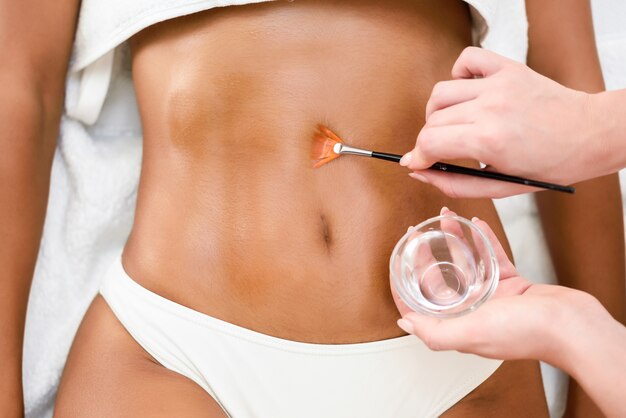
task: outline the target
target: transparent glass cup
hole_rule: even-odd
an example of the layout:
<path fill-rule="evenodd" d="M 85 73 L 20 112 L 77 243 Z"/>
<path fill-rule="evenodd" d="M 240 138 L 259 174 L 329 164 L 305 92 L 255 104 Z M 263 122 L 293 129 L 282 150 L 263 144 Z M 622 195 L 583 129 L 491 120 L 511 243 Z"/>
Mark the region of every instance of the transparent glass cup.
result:
<path fill-rule="evenodd" d="M 437 317 L 451 317 L 463 315 L 476 309 L 490 297 L 496 289 L 499 278 L 499 268 L 493 247 L 484 233 L 470 221 L 460 216 L 444 215 L 429 219 L 409 229 L 396 245 L 390 258 L 390 272 L 392 284 L 402 301 L 411 309 L 417 312 Z"/>

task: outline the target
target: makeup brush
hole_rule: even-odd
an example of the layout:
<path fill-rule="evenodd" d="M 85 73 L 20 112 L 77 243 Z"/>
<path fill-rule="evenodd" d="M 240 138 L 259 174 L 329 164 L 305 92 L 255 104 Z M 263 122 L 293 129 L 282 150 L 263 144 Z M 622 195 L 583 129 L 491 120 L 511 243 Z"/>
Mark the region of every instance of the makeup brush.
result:
<path fill-rule="evenodd" d="M 311 156 L 314 168 L 318 168 L 343 155 L 354 155 L 373 158 L 395 162 L 399 162 L 402 156 L 398 155 L 362 149 L 347 145 L 332 131 L 324 125 L 318 125 L 318 131 L 314 134 Z M 490 179 L 525 185 L 535 187 L 568 193 L 575 193 L 574 187 L 560 185 L 513 176 L 502 174 L 495 172 L 476 169 L 439 162 L 435 162 L 429 169 Z"/>

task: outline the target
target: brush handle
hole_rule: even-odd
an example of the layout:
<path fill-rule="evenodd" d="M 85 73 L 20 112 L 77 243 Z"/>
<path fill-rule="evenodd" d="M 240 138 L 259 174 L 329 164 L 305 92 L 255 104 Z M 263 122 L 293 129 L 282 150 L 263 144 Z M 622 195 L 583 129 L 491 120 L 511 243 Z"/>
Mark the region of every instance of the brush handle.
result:
<path fill-rule="evenodd" d="M 371 156 L 374 158 L 395 162 L 399 162 L 402 157 L 402 156 L 394 154 L 384 153 L 380 152 L 372 151 Z"/>
<path fill-rule="evenodd" d="M 484 178 L 519 184 L 546 189 L 573 194 L 576 191 L 574 187 L 558 185 L 556 184 L 533 180 L 523 178 L 494 172 L 476 169 L 450 164 L 438 162 L 429 167 L 429 169 Z M 402 156 L 400 155 L 384 153 L 373 151 L 371 157 L 394 162 L 399 162 Z"/>

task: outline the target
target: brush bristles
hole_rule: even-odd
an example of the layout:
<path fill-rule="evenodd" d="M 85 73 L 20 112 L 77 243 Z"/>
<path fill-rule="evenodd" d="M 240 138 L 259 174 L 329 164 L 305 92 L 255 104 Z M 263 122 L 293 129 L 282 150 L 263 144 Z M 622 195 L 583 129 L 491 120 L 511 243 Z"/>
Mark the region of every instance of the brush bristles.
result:
<path fill-rule="evenodd" d="M 318 125 L 318 130 L 313 137 L 313 143 L 311 151 L 311 159 L 313 164 L 313 168 L 317 168 L 341 156 L 341 154 L 334 153 L 334 148 L 335 144 L 344 142 L 340 138 L 324 125 Z"/>

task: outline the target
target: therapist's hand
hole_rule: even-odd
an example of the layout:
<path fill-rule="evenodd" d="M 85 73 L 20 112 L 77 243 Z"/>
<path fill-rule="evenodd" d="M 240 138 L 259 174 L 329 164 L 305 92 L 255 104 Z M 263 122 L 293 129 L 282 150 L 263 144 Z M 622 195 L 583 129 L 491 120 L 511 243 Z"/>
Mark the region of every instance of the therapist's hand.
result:
<path fill-rule="evenodd" d="M 484 221 L 473 218 L 473 222 L 484 232 L 492 243 L 498 260 L 501 274 L 499 285 L 494 295 L 474 312 L 457 318 L 440 319 L 418 314 L 409 310 L 394 293 L 394 298 L 403 318 L 397 324 L 407 332 L 418 336 L 432 350 L 453 350 L 476 354 L 486 357 L 508 360 L 513 359 L 539 359 L 564 368 L 575 362 L 574 355 L 567 352 L 568 342 L 577 340 L 581 331 L 589 321 L 595 324 L 599 315 L 603 321 L 608 314 L 596 299 L 583 292 L 559 286 L 533 284 L 520 276 L 507 256 L 492 230 Z"/>
<path fill-rule="evenodd" d="M 426 123 L 418 136 L 415 149 L 406 155 L 401 163 L 414 171 L 414 178 L 434 185 L 451 197 L 501 197 L 531 191 L 529 187 L 425 169 L 437 161 L 461 159 L 471 159 L 483 162 L 489 170 L 562 184 L 569 184 L 599 175 L 595 150 L 603 145 L 590 139 L 594 116 L 589 106 L 594 96 L 567 88 L 531 70 L 524 65 L 479 48 L 469 47 L 460 55 L 452 70 L 454 80 L 441 82 L 434 87 L 426 109 Z"/>

